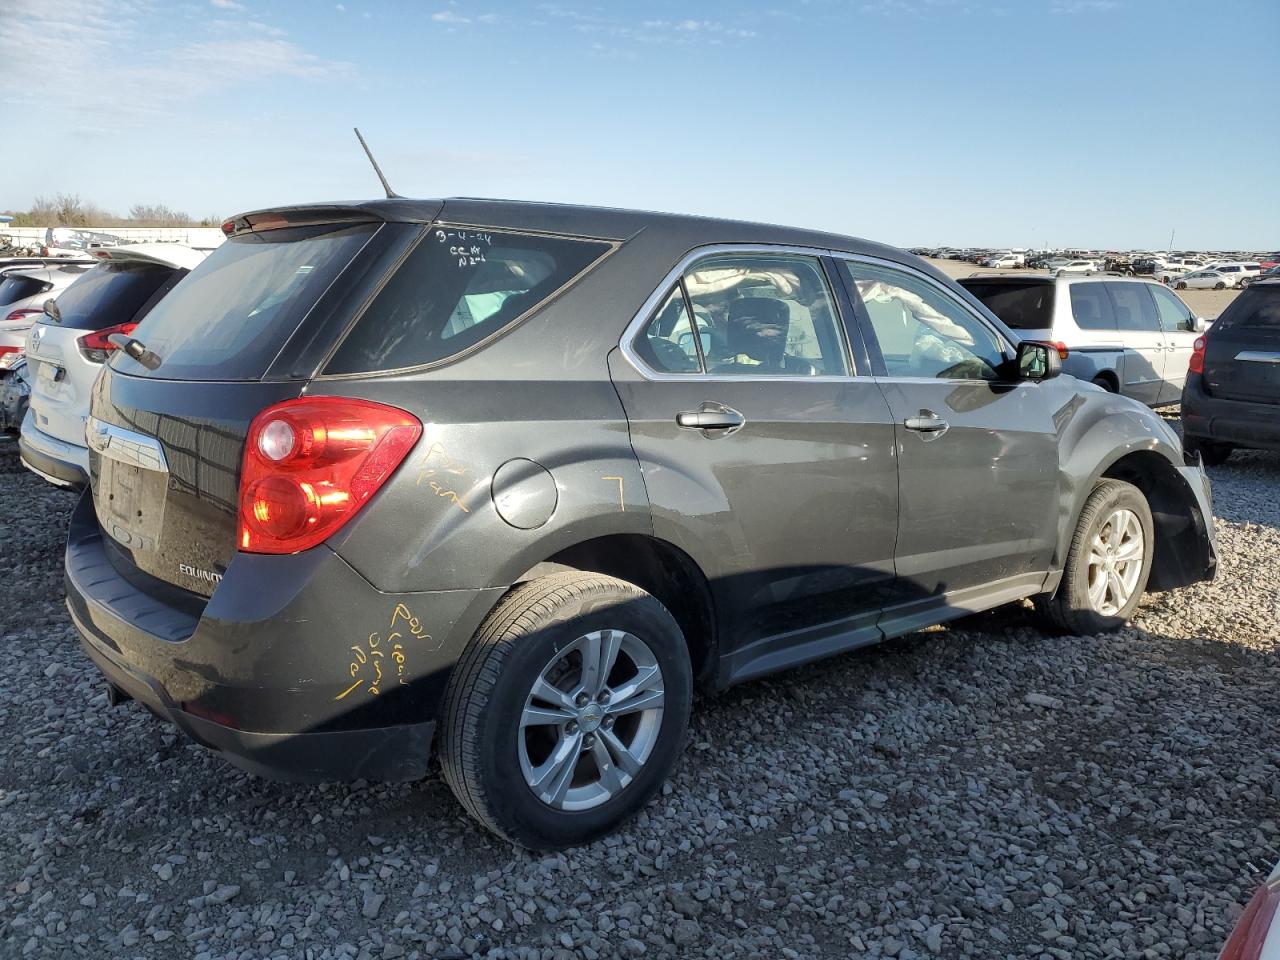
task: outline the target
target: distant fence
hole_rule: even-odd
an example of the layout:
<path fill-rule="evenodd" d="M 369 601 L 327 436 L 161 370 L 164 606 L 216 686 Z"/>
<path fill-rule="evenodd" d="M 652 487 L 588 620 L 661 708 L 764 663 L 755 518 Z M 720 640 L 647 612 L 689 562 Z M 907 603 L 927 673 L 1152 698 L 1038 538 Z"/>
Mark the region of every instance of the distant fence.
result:
<path fill-rule="evenodd" d="M 214 227 L 110 227 L 87 226 L 79 229 L 110 234 L 134 242 L 175 242 L 197 247 L 214 247 L 220 245 L 225 238 L 220 228 Z M 46 227 L 18 227 L 0 223 L 0 234 L 8 234 L 17 245 L 39 245 L 45 243 Z"/>

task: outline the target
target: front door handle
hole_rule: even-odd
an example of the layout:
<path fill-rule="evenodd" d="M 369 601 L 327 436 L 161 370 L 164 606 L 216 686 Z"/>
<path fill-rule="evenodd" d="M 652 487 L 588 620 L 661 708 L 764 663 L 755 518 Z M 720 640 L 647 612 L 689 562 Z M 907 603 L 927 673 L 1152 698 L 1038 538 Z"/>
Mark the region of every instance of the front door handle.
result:
<path fill-rule="evenodd" d="M 702 404 L 700 409 L 691 411 L 682 411 L 676 415 L 676 424 L 682 428 L 702 431 L 706 436 L 723 436 L 736 431 L 745 425 L 747 419 L 739 412 L 721 404 L 708 402 Z"/>
<path fill-rule="evenodd" d="M 946 420 L 927 410 L 922 410 L 918 416 L 909 417 L 904 420 L 905 429 L 921 434 L 922 439 L 927 441 L 936 439 L 946 433 L 949 428 L 949 424 Z"/>

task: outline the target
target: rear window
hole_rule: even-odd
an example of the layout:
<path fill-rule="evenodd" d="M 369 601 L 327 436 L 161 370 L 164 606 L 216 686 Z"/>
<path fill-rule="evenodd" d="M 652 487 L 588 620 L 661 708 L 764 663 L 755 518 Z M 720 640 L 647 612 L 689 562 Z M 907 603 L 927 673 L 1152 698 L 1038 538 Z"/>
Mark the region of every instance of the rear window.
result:
<path fill-rule="evenodd" d="M 113 353 L 112 367 L 127 374 L 161 379 L 220 380 L 255 380 L 263 375 L 290 336 L 338 274 L 350 263 L 376 229 L 374 222 L 340 226 L 329 224 L 286 228 L 234 236 L 225 241 L 155 306 L 133 335 L 162 359 L 159 368 L 150 371 L 121 351 Z"/>
<path fill-rule="evenodd" d="M 1215 331 L 1230 329 L 1265 329 L 1273 331 L 1280 331 L 1280 285 L 1269 284 L 1263 285 L 1251 285 L 1231 303 L 1215 323 L 1213 329 Z"/>
<path fill-rule="evenodd" d="M 91 269 L 65 289 L 57 298 L 60 326 L 74 329 L 95 330 L 130 321 L 175 272 L 174 268 L 162 265 L 131 262 L 105 262 Z"/>
<path fill-rule="evenodd" d="M 961 282 L 962 286 L 978 299 L 1008 327 L 1021 330 L 1041 330 L 1051 328 L 1054 302 L 1054 285 L 1050 283 L 1029 283 L 987 282 L 966 280 Z"/>
<path fill-rule="evenodd" d="M 26 298 L 35 296 L 52 288 L 52 284 L 36 278 L 10 275 L 0 280 L 0 305 L 7 305 Z"/>
<path fill-rule="evenodd" d="M 494 335 L 542 303 L 592 265 L 611 248 L 606 242 L 440 226 L 431 229 L 375 298 L 337 350 L 324 372 L 330 374 L 377 372 L 424 365 L 445 360 Z"/>

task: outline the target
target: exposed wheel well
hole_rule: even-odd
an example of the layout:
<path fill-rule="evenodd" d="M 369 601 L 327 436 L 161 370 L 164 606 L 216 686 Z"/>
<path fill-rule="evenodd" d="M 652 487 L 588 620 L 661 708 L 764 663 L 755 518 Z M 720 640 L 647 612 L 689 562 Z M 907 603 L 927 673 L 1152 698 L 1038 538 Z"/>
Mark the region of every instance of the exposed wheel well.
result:
<path fill-rule="evenodd" d="M 1117 375 L 1114 371 L 1106 370 L 1097 374 L 1093 379 L 1095 383 L 1098 383 L 1111 392 L 1115 393 L 1119 393 L 1119 380 Z"/>
<path fill-rule="evenodd" d="M 1212 522 L 1211 518 L 1202 517 L 1194 495 L 1181 475 L 1165 457 L 1152 451 L 1140 451 L 1126 455 L 1108 468 L 1102 476 L 1131 483 L 1144 493 L 1152 512 L 1156 540 L 1148 590 L 1156 592 L 1187 585 L 1201 579 L 1209 563 L 1204 524 Z"/>
<path fill-rule="evenodd" d="M 696 682 L 701 686 L 708 686 L 714 682 L 717 647 L 713 598 L 706 578 L 696 563 L 677 547 L 659 539 L 636 534 L 617 534 L 586 541 L 564 550 L 533 567 L 516 580 L 521 582 L 552 573 L 573 570 L 601 573 L 633 583 L 661 601 L 679 624 L 689 646 L 691 664 Z"/>

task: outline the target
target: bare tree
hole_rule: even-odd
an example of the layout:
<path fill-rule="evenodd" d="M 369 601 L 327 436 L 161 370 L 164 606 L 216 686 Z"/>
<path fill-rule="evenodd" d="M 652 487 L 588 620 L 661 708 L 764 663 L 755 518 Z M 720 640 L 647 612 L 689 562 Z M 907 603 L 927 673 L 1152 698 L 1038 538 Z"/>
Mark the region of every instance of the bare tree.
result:
<path fill-rule="evenodd" d="M 194 221 L 187 213 L 174 210 L 163 204 L 135 204 L 130 207 L 129 220 L 140 226 L 166 227 L 191 225 Z"/>

